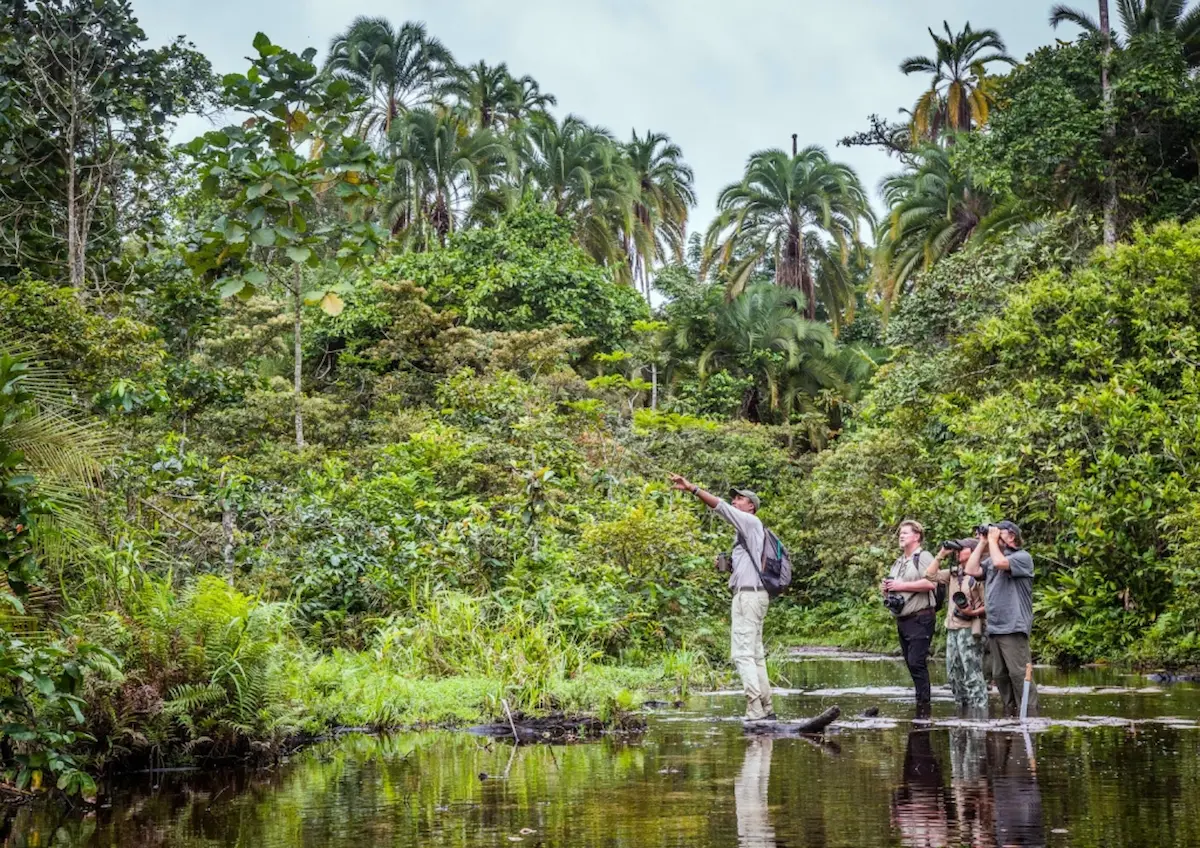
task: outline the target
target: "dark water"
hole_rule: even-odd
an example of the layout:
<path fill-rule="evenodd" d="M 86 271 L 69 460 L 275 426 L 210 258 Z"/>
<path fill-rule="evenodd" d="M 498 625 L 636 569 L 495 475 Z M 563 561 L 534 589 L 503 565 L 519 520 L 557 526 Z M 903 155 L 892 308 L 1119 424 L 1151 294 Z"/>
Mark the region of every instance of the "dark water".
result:
<path fill-rule="evenodd" d="M 1143 678 L 1088 671 L 1067 675 L 1039 668 L 1044 716 L 1023 731 L 1013 724 L 959 722 L 946 702 L 935 703 L 933 724 L 914 723 L 904 696 L 905 672 L 893 663 L 809 659 L 783 667 L 791 693 L 775 701 L 782 717 L 811 715 L 836 702 L 848 717 L 823 738 L 748 738 L 733 717 L 740 705 L 737 694 L 694 695 L 685 710 L 654 713 L 645 736 L 582 745 L 520 748 L 454 732 L 400 734 L 386 738 L 348 737 L 307 751 L 274 770 L 137 776 L 110 786 L 112 806 L 87 814 L 47 808 L 19 810 L 5 818 L 0 844 L 8 846 L 508 846 L 1005 846 L 1198 846 L 1200 837 L 1200 686 L 1155 687 Z M 880 719 L 854 719 L 867 706 L 879 706 Z"/>

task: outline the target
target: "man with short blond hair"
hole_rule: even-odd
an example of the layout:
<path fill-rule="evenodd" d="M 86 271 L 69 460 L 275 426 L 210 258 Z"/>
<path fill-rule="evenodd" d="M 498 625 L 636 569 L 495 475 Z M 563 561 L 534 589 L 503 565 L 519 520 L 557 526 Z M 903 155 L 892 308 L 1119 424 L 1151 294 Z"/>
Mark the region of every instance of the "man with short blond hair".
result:
<path fill-rule="evenodd" d="M 928 656 L 935 626 L 935 585 L 925 577 L 926 570 L 933 561 L 933 556 L 922 549 L 925 528 L 916 520 L 906 519 L 900 523 L 897 539 L 902 552 L 881 584 L 885 600 L 896 621 L 902 655 L 914 684 L 916 707 L 919 716 L 928 715 L 931 701 L 931 688 L 928 670 Z"/>

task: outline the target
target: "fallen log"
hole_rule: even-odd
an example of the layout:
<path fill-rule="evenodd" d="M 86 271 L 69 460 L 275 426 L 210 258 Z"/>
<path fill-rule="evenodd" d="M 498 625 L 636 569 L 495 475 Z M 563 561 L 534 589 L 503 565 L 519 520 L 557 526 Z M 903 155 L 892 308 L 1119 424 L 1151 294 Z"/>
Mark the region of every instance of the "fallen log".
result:
<path fill-rule="evenodd" d="M 645 720 L 635 715 L 624 715 L 607 725 L 595 716 L 581 715 L 567 715 L 557 711 L 541 717 L 532 717 L 518 711 L 503 721 L 468 728 L 469 733 L 499 739 L 514 739 L 521 744 L 573 742 L 597 737 L 607 731 L 639 731 L 645 728 Z"/>
<path fill-rule="evenodd" d="M 819 715 L 808 719 L 784 721 L 764 721 L 748 722 L 744 725 L 746 732 L 758 734 L 783 735 L 818 734 L 823 732 L 827 726 L 840 717 L 840 708 L 836 705 L 829 708 Z"/>

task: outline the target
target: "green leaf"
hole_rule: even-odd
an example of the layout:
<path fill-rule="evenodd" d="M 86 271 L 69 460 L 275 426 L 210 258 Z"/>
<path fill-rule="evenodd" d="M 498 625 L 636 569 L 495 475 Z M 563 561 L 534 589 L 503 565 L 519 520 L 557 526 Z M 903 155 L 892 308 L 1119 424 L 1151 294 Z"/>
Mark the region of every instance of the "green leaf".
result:
<path fill-rule="evenodd" d="M 226 225 L 224 232 L 225 240 L 231 244 L 239 244 L 245 240 L 246 234 L 246 229 L 238 223 L 231 222 Z"/>
<path fill-rule="evenodd" d="M 252 269 L 242 274 L 246 281 L 257 287 L 262 287 L 266 285 L 268 280 L 266 272 L 260 269 Z"/>
<path fill-rule="evenodd" d="M 268 36 L 261 32 L 258 32 L 253 40 L 252 45 L 261 55 L 266 56 L 276 55 L 282 49 L 272 44 Z"/>
<path fill-rule="evenodd" d="M 306 305 L 314 305 L 320 303 L 326 295 L 326 290 L 322 289 L 310 290 L 303 293 L 302 298 Z"/>
<path fill-rule="evenodd" d="M 218 281 L 219 285 L 219 294 L 221 298 L 227 298 L 239 294 L 242 290 L 246 283 L 244 279 L 240 277 L 232 277 L 230 278 L 224 278 L 223 281 Z"/>
<path fill-rule="evenodd" d="M 267 247 L 274 245 L 276 238 L 276 234 L 274 229 L 270 227 L 263 227 L 251 231 L 250 238 L 253 243 L 260 246 Z"/>
<path fill-rule="evenodd" d="M 261 182 L 247 187 L 246 192 L 247 199 L 251 200 L 259 198 L 271 191 L 273 185 L 269 182 Z"/>
<path fill-rule="evenodd" d="M 290 246 L 285 249 L 288 256 L 294 263 L 300 264 L 308 261 L 313 252 L 308 247 L 302 246 Z"/>

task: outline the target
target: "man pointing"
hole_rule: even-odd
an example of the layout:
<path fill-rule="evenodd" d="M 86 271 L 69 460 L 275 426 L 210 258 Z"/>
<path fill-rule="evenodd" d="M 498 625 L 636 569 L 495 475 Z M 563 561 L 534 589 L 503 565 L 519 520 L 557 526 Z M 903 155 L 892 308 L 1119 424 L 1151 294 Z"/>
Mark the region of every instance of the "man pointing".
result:
<path fill-rule="evenodd" d="M 776 720 L 776 716 L 772 708 L 770 687 L 765 662 L 762 629 L 770 597 L 763 584 L 760 567 L 765 541 L 764 526 L 756 514 L 761 504 L 758 495 L 748 489 L 734 490 L 734 497 L 728 502 L 698 487 L 680 475 L 671 474 L 673 489 L 689 492 L 696 496 L 717 515 L 735 528 L 736 539 L 732 554 L 732 571 L 728 585 L 733 595 L 731 609 L 731 656 L 742 682 L 747 702 L 745 720 L 750 721 Z"/>

